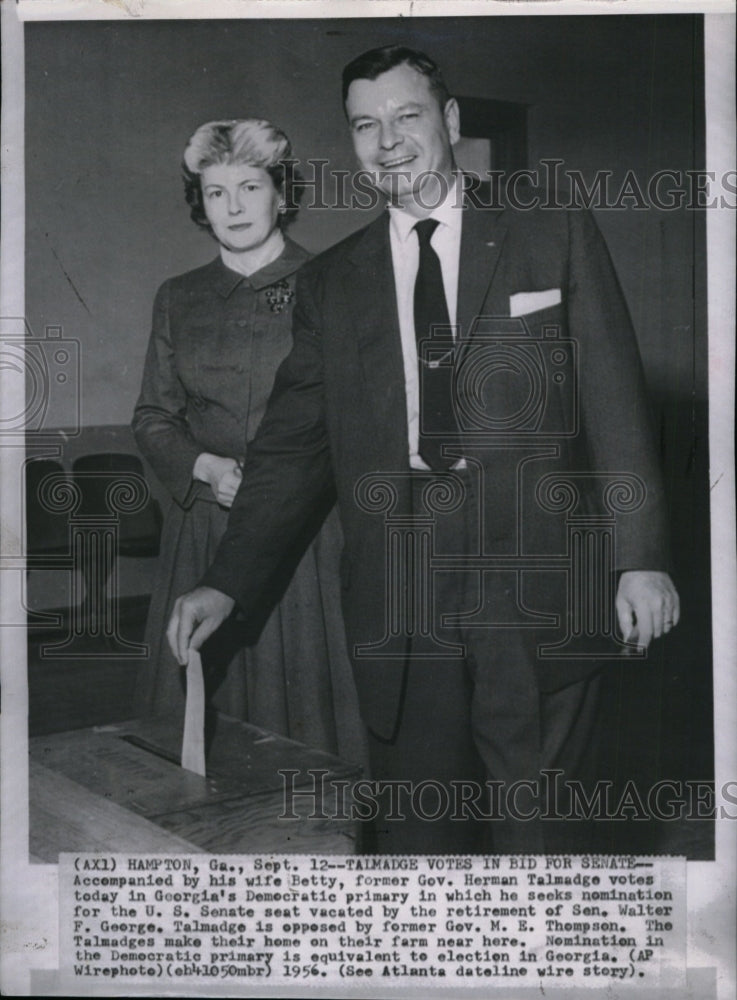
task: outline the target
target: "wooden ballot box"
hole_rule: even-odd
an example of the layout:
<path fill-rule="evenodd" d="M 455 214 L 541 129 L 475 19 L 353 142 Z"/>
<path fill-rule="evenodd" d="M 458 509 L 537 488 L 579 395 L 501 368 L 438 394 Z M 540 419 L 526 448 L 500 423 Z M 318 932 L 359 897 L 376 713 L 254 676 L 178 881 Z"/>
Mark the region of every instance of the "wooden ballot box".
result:
<path fill-rule="evenodd" d="M 152 719 L 36 737 L 30 740 L 30 854 L 34 859 L 56 863 L 60 851 L 267 853 L 349 854 L 360 850 L 358 825 L 350 818 L 350 787 L 361 771 L 335 757 L 226 716 L 218 717 L 207 758 L 207 777 L 180 768 L 181 728 L 164 719 Z"/>

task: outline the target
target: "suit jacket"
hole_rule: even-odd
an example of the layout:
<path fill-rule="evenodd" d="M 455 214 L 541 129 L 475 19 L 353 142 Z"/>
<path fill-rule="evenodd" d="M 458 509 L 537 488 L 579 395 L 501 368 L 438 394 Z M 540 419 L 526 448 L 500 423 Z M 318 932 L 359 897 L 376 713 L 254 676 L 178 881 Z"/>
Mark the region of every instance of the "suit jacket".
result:
<path fill-rule="evenodd" d="M 666 537 L 663 496 L 636 339 L 608 252 L 591 215 L 585 211 L 488 209 L 468 201 L 463 219 L 457 318 L 464 351 L 487 350 L 487 337 L 472 330 L 475 316 L 509 317 L 512 294 L 559 289 L 561 301 L 526 317 L 526 358 L 538 372 L 543 400 L 522 433 L 504 431 L 504 413 L 525 413 L 530 375 L 514 364 L 501 366 L 492 379 L 493 393 L 480 399 L 503 434 L 463 436 L 482 472 L 486 491 L 483 543 L 486 554 L 565 551 L 565 515 L 550 514 L 535 492 L 545 474 L 565 473 L 576 484 L 582 473 L 604 471 L 637 476 L 647 489 L 617 522 L 616 566 L 621 569 L 665 569 Z M 241 490 L 232 507 L 228 530 L 204 583 L 231 595 L 248 612 L 292 537 L 296 537 L 325 491 L 336 490 L 345 539 L 341 570 L 344 614 L 349 648 L 380 641 L 386 626 L 386 568 L 384 519 L 356 502 L 356 486 L 367 474 L 382 472 L 397 485 L 395 513 L 409 512 L 408 452 L 405 386 L 386 214 L 309 262 L 299 273 L 292 351 L 279 370 L 266 414 L 251 448 Z M 406 666 L 402 659 L 354 659 L 354 672 L 364 719 L 376 734 L 386 736 L 395 730 Z M 587 674 L 600 664 L 573 659 L 541 662 L 536 672 L 540 689 L 553 690 Z M 522 603 L 544 612 L 546 598 L 565 588 L 560 574 L 529 574 Z M 595 489 L 585 488 L 576 513 L 606 513 Z M 551 357 L 554 339 L 568 345 L 555 363 Z M 560 366 L 563 389 L 553 376 Z"/>

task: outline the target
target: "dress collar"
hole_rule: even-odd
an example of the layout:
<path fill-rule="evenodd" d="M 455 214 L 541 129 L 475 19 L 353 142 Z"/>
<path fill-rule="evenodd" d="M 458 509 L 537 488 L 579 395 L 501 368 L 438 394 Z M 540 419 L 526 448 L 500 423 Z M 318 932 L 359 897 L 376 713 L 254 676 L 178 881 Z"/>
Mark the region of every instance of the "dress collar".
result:
<path fill-rule="evenodd" d="M 285 237 L 283 250 L 277 258 L 247 277 L 227 267 L 220 255 L 211 263 L 215 273 L 215 281 L 218 292 L 227 299 L 243 281 L 257 292 L 293 274 L 309 259 L 310 255 L 305 249 L 288 237 Z"/>

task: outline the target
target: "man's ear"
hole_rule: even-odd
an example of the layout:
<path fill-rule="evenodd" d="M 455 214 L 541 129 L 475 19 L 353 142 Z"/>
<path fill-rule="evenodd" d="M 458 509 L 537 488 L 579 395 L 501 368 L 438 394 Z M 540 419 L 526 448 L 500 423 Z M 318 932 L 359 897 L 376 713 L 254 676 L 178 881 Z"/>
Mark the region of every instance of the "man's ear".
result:
<path fill-rule="evenodd" d="M 457 100 L 450 97 L 445 106 L 443 113 L 451 144 L 457 143 L 460 137 L 460 112 Z"/>

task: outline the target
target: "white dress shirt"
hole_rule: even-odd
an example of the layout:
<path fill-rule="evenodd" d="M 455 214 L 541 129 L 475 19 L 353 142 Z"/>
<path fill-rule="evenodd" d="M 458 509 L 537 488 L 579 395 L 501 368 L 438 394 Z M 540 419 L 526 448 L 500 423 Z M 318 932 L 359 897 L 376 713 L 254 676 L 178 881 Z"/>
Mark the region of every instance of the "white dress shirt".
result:
<path fill-rule="evenodd" d="M 419 381 L 417 351 L 414 324 L 414 289 L 419 263 L 419 242 L 414 227 L 419 220 L 400 208 L 390 206 L 390 241 L 404 368 L 407 408 L 409 459 L 411 468 L 427 470 L 427 466 L 418 453 L 419 429 Z M 429 217 L 440 222 L 431 239 L 431 244 L 440 261 L 446 301 L 451 325 L 456 326 L 459 266 L 463 207 L 456 180 L 443 203 L 431 212 Z"/>

